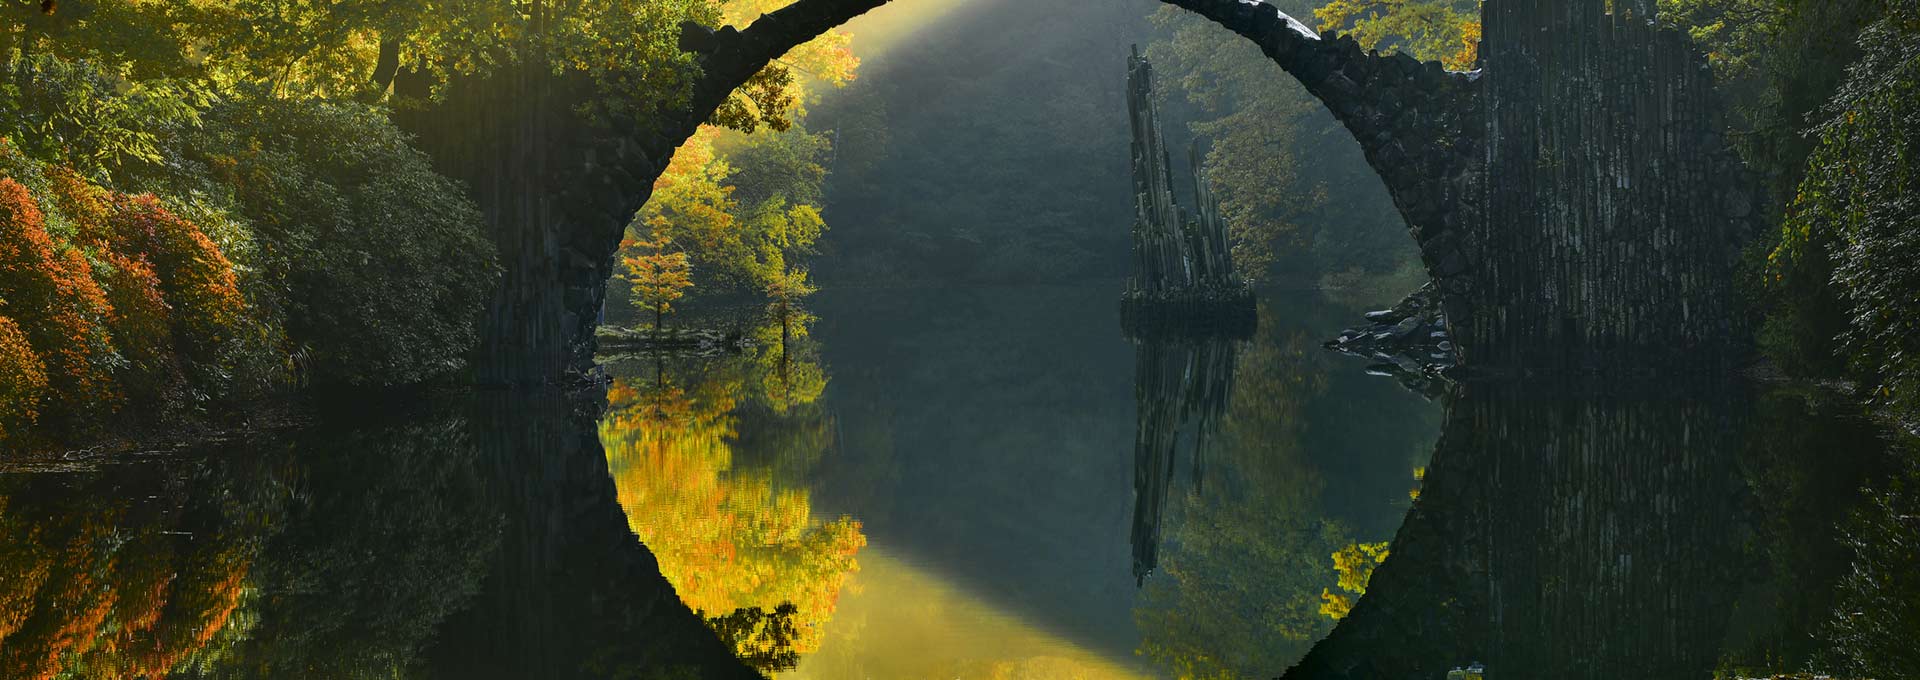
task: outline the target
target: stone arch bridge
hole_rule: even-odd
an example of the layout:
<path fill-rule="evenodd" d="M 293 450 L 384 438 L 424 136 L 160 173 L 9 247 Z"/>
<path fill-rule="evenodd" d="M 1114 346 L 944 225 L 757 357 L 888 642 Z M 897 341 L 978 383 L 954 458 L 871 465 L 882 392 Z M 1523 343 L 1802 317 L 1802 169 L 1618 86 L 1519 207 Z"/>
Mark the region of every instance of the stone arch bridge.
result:
<path fill-rule="evenodd" d="M 1252 0 L 1162 0 L 1209 19 L 1252 42 L 1324 104 L 1353 135 L 1405 219 L 1439 291 L 1463 362 L 1476 370 L 1505 373 L 1665 370 L 1735 355 L 1741 333 L 1730 290 L 1739 243 L 1756 229 L 1755 193 L 1740 162 L 1724 143 L 1709 70 L 1683 34 L 1659 28 L 1650 20 L 1652 0 L 1485 0 L 1481 70 L 1449 73 L 1438 64 L 1363 51 L 1350 37 L 1320 35 L 1270 5 Z M 646 200 L 674 150 L 740 85 L 783 53 L 889 0 L 800 0 L 741 29 L 686 26 L 681 47 L 697 55 L 703 73 L 691 96 L 663 120 L 587 125 L 569 108 L 568 85 L 524 73 L 484 87 L 451 87 L 442 111 L 485 109 L 484 121 L 459 125 L 460 139 L 489 138 L 488 147 L 450 141 L 448 114 L 420 113 L 401 117 L 445 170 L 472 186 L 502 253 L 506 278 L 486 321 L 476 366 L 482 383 L 551 382 L 591 367 L 595 323 L 624 226 Z"/>

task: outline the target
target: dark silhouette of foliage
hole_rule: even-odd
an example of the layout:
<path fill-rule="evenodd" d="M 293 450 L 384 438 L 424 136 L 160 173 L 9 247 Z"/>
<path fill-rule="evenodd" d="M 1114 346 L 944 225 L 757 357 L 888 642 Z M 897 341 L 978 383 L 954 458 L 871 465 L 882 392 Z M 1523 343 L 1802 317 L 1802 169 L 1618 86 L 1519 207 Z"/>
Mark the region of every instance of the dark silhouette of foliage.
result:
<path fill-rule="evenodd" d="M 755 668 L 767 672 L 795 669 L 799 657 L 793 645 L 796 634 L 794 617 L 798 610 L 793 603 L 781 603 L 771 613 L 758 606 L 738 609 L 727 615 L 709 618 L 708 623 L 723 641 L 738 651 L 742 661 Z"/>
<path fill-rule="evenodd" d="M 1920 171 L 1913 159 L 1920 151 L 1920 9 L 1910 7 L 1895 10 L 1860 36 L 1865 54 L 1831 104 L 1828 120 L 1816 128 L 1821 140 L 1785 225 L 1782 244 L 1773 256 L 1777 272 L 1791 269 L 1810 259 L 1815 270 L 1830 261 L 1833 288 L 1848 307 L 1848 323 L 1840 342 L 1854 372 L 1875 389 L 1876 399 L 1907 414 L 1920 413 L 1920 295 L 1920 228 Z"/>
<path fill-rule="evenodd" d="M 209 112 L 205 128 L 188 135 L 185 155 L 209 178 L 192 187 L 231 195 L 234 213 L 250 226 L 260 254 L 256 266 L 284 313 L 287 334 L 307 355 L 308 379 L 317 383 L 398 384 L 422 381 L 459 370 L 476 339 L 474 324 L 496 278 L 493 248 L 481 232 L 481 217 L 457 184 L 433 172 L 428 161 L 378 109 L 349 102 L 298 101 L 249 96 L 232 99 Z"/>
<path fill-rule="evenodd" d="M 1913 549 L 1920 537 L 1920 468 L 1909 461 L 1909 469 L 1872 497 L 1845 526 L 1847 542 L 1855 554 L 1852 571 L 1839 581 L 1835 617 L 1826 633 L 1842 663 L 1864 677 L 1897 680 L 1920 678 L 1920 650 L 1912 642 L 1920 636 L 1920 553 Z"/>

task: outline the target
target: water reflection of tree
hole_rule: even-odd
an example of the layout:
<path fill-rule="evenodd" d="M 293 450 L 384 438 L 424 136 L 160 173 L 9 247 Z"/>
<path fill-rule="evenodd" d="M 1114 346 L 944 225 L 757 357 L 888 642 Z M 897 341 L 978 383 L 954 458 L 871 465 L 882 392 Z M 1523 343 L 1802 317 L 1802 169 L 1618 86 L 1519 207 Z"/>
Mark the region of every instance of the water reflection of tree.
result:
<path fill-rule="evenodd" d="M 111 467 L 98 472 L 0 476 L 0 677 L 17 678 L 285 677 L 294 668 L 302 678 L 392 677 L 415 664 L 421 647 L 446 615 L 473 595 L 493 541 L 492 521 L 472 505 L 474 482 L 464 430 L 457 419 L 428 417 L 382 428 L 318 428 L 287 441 L 247 440 L 187 461 Z"/>
<path fill-rule="evenodd" d="M 247 611 L 256 620 L 253 631 L 227 645 L 222 662 L 195 673 L 209 677 L 266 678 L 286 675 L 293 668 L 304 678 L 362 678 L 408 676 L 441 623 L 475 596 L 500 544 L 498 513 L 482 492 L 486 474 L 478 468 L 476 435 L 459 408 L 394 408 L 382 417 L 370 419 L 361 409 L 328 419 L 336 424 L 304 433 L 288 460 L 291 466 L 278 529 L 262 548 L 265 555 L 251 582 L 258 596 Z"/>
<path fill-rule="evenodd" d="M 1330 363 L 1311 334 L 1274 316 L 1273 309 L 1262 306 L 1257 337 L 1245 347 L 1157 354 L 1141 349 L 1141 440 L 1150 446 L 1136 455 L 1147 462 L 1145 490 L 1167 486 L 1151 477 L 1171 469 L 1154 451 L 1167 443 L 1166 421 L 1178 422 L 1182 409 L 1200 408 L 1188 422 L 1217 430 L 1195 468 L 1193 481 L 1178 497 L 1179 520 L 1163 539 L 1167 547 L 1158 556 L 1163 575 L 1147 580 L 1133 617 L 1143 636 L 1139 651 L 1177 677 L 1206 678 L 1266 677 L 1289 664 L 1332 625 L 1319 611 L 1322 590 L 1337 584 L 1331 554 L 1352 542 L 1349 528 L 1327 517 L 1320 500 L 1325 481 L 1303 451 L 1304 410 L 1328 392 Z M 1213 373 L 1172 386 L 1184 353 L 1187 364 Z"/>
<path fill-rule="evenodd" d="M 703 360 L 663 359 L 639 367 L 621 368 L 609 395 L 610 410 L 600 423 L 600 435 L 630 527 L 653 552 L 682 599 L 734 646 L 741 658 L 765 670 L 791 668 L 800 655 L 815 651 L 847 577 L 858 568 L 855 557 L 866 541 L 859 522 L 846 516 L 823 522 L 814 518 L 805 476 L 831 445 L 832 419 L 817 402 L 828 381 L 801 315 L 789 315 L 785 321 L 754 330 L 755 348 L 744 355 Z"/>
<path fill-rule="evenodd" d="M 186 481 L 219 485 L 224 479 L 175 471 L 163 480 L 124 474 L 10 475 L 0 479 L 0 676 L 22 679 L 68 677 L 160 677 L 196 656 L 205 657 L 216 637 L 244 634 L 245 620 L 230 626 L 243 600 L 244 584 L 258 561 L 257 540 L 266 527 L 252 514 L 211 502 L 219 493 L 188 494 L 179 483 Z"/>

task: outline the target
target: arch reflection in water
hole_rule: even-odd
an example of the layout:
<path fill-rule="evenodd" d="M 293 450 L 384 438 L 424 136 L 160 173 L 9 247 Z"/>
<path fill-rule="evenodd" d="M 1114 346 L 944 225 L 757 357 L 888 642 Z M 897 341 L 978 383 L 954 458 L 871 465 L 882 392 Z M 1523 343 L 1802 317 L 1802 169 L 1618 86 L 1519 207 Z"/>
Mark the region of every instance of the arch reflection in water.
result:
<path fill-rule="evenodd" d="M 1267 678 L 1298 661 L 1345 611 L 1327 608 L 1327 597 L 1347 586 L 1363 591 L 1366 575 L 1342 573 L 1337 555 L 1387 539 L 1407 506 L 1406 481 L 1432 451 L 1431 407 L 1395 385 L 1339 369 L 1347 364 L 1318 347 L 1315 316 L 1339 313 L 1323 304 L 1277 298 L 1259 306 L 1257 329 L 1178 335 L 1161 330 L 1135 334 L 1136 422 L 1133 543 L 1136 576 L 1145 576 L 1131 615 L 1142 639 L 1136 652 L 1165 677 Z"/>
<path fill-rule="evenodd" d="M 1489 677 L 1608 678 L 1612 677 L 1705 678 L 1715 669 L 1740 583 L 1732 567 L 1740 561 L 1743 480 L 1738 462 L 1748 396 L 1727 384 L 1468 384 L 1454 397 L 1419 500 L 1392 542 L 1392 557 L 1374 574 L 1368 596 L 1286 678 L 1438 678 L 1457 668 L 1483 663 Z"/>

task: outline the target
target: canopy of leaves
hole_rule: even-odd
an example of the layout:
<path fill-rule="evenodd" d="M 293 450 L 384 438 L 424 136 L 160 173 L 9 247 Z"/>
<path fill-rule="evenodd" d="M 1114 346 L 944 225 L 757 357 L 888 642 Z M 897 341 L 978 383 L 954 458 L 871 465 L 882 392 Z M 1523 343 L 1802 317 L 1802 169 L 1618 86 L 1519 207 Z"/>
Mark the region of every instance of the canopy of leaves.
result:
<path fill-rule="evenodd" d="M 1480 0 L 1333 0 L 1313 12 L 1323 32 L 1350 33 L 1363 48 L 1400 51 L 1423 61 L 1440 61 L 1449 69 L 1460 71 L 1473 69 L 1478 59 L 1478 45 L 1481 39 Z"/>
<path fill-rule="evenodd" d="M 1876 386 L 1877 397 L 1906 414 L 1920 413 L 1920 295 L 1920 198 L 1920 90 L 1920 8 L 1896 9 L 1861 35 L 1865 54 L 1833 101 L 1828 121 L 1817 128 L 1821 139 L 1784 229 L 1782 243 L 1773 255 L 1776 272 L 1804 259 L 1831 257 L 1833 283 L 1851 311 L 1842 342 L 1856 372 Z M 1813 246 L 1821 242 L 1832 243 L 1830 255 Z"/>
<path fill-rule="evenodd" d="M 434 172 L 428 160 L 375 108 L 350 102 L 234 96 L 208 111 L 204 127 L 184 132 L 180 146 L 184 171 L 162 179 L 179 193 L 215 195 L 249 226 L 260 247 L 256 268 L 282 308 L 288 333 L 301 347 L 312 380 L 323 383 L 392 384 L 416 382 L 458 370 L 477 338 L 474 325 L 495 281 L 494 249 L 481 230 L 481 218 L 460 186 Z"/>
<path fill-rule="evenodd" d="M 820 161 L 830 148 L 825 140 L 796 125 L 784 132 L 761 132 L 746 136 L 712 127 L 701 128 L 678 152 L 656 184 L 651 200 L 635 219 L 622 258 L 645 257 L 643 243 L 671 242 L 691 259 L 693 269 L 703 273 L 699 283 L 719 290 L 756 291 L 778 298 L 800 297 L 812 291 L 801 259 L 815 252 L 815 245 L 828 227 L 819 207 L 804 200 L 819 201 L 827 174 Z M 744 162 L 749 171 L 741 174 L 732 163 Z"/>

